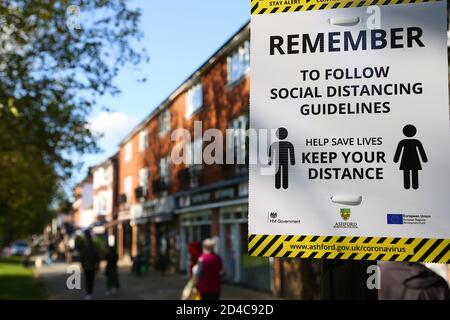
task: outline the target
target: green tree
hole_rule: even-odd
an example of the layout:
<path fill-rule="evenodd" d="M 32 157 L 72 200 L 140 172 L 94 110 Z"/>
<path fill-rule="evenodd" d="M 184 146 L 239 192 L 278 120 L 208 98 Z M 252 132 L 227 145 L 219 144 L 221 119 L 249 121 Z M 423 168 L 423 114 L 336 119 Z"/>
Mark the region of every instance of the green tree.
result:
<path fill-rule="evenodd" d="M 129 7 L 124 0 L 82 0 L 78 1 L 50 0 L 0 0 L 0 234 L 9 239 L 40 231 L 52 214 L 50 207 L 61 181 L 68 178 L 76 164 L 71 160 L 74 154 L 97 152 L 96 137 L 88 128 L 87 119 L 99 96 L 107 94 L 115 95 L 120 93 L 113 81 L 123 67 L 137 65 L 146 60 L 148 56 L 142 48 L 136 48 L 143 36 L 139 29 L 140 11 Z"/>

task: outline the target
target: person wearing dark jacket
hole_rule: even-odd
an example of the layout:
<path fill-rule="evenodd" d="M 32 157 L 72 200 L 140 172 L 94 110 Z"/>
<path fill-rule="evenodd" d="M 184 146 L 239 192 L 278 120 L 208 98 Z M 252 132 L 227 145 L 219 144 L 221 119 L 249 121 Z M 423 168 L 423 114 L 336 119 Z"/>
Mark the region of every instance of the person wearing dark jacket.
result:
<path fill-rule="evenodd" d="M 95 279 L 96 272 L 99 270 L 99 261 L 100 261 L 98 249 L 96 248 L 91 236 L 89 233 L 86 233 L 85 236 L 86 241 L 81 253 L 81 262 L 85 277 L 86 293 L 86 299 L 91 299 L 93 290 L 94 289 Z"/>
<path fill-rule="evenodd" d="M 379 262 L 381 274 L 381 287 L 379 291 L 379 300 L 450 300 L 450 292 L 448 284 L 443 278 L 422 264 L 410 262 Z"/>
<path fill-rule="evenodd" d="M 106 263 L 105 274 L 106 278 L 107 290 L 106 295 L 116 295 L 119 289 L 119 283 L 117 267 L 118 256 L 115 247 L 109 246 L 106 253 Z"/>

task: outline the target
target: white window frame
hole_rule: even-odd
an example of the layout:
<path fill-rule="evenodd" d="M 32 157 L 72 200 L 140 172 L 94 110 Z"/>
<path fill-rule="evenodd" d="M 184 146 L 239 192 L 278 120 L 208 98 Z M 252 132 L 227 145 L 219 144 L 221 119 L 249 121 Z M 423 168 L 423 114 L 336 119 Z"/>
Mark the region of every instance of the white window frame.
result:
<path fill-rule="evenodd" d="M 145 194 L 148 189 L 148 173 L 149 171 L 147 167 L 144 167 L 139 170 L 139 186 L 143 188 Z"/>
<path fill-rule="evenodd" d="M 227 59 L 228 79 L 228 84 L 231 85 L 237 82 L 245 76 L 249 72 L 250 68 L 250 40 L 246 40 L 241 44 L 229 55 Z"/>
<path fill-rule="evenodd" d="M 169 130 L 170 132 L 171 124 L 171 117 L 170 110 L 171 109 L 167 108 L 160 113 L 159 118 L 159 132 L 160 136 L 161 136 L 165 135 Z"/>
<path fill-rule="evenodd" d="M 133 177 L 131 176 L 127 176 L 124 180 L 124 192 L 126 195 L 126 204 L 130 204 L 131 202 L 131 198 L 133 191 Z"/>
<path fill-rule="evenodd" d="M 101 214 L 105 214 L 108 208 L 108 204 L 107 201 L 108 201 L 106 197 L 106 194 L 102 194 L 101 198 L 101 202 L 100 211 L 103 213 Z"/>
<path fill-rule="evenodd" d="M 144 129 L 142 129 L 139 133 L 139 151 L 141 152 L 145 151 L 148 146 L 148 132 L 146 128 Z"/>
<path fill-rule="evenodd" d="M 185 149 L 186 153 L 185 157 L 185 163 L 187 167 L 189 167 L 193 165 L 201 165 L 203 162 L 203 156 L 202 158 L 203 152 L 203 140 L 202 138 L 198 138 L 191 142 L 186 143 Z"/>
<path fill-rule="evenodd" d="M 247 128 L 248 124 L 248 119 L 247 115 L 242 115 L 230 121 L 229 124 L 228 129 L 232 130 L 232 138 L 234 143 L 230 144 L 227 139 L 227 152 L 231 152 L 235 160 L 237 160 L 237 164 L 245 164 L 246 154 L 247 150 L 246 149 Z M 241 161 L 245 163 L 239 163 L 239 158 Z M 238 154 L 241 153 L 241 155 Z"/>
<path fill-rule="evenodd" d="M 93 188 L 96 189 L 100 188 L 103 184 L 103 171 L 102 173 L 103 168 L 96 168 L 93 175 Z"/>
<path fill-rule="evenodd" d="M 186 94 L 186 111 L 185 115 L 187 119 L 190 117 L 195 113 L 202 108 L 203 104 L 203 89 L 201 81 L 198 81 L 198 82 L 190 87 Z M 200 101 L 196 101 L 196 98 L 200 99 L 198 100 Z"/>
<path fill-rule="evenodd" d="M 132 141 L 128 141 L 125 146 L 124 149 L 124 161 L 127 162 L 131 160 L 132 158 Z"/>
<path fill-rule="evenodd" d="M 162 158 L 161 157 L 159 164 L 159 175 L 160 179 L 168 184 L 170 183 L 170 161 L 169 156 L 167 156 Z"/>

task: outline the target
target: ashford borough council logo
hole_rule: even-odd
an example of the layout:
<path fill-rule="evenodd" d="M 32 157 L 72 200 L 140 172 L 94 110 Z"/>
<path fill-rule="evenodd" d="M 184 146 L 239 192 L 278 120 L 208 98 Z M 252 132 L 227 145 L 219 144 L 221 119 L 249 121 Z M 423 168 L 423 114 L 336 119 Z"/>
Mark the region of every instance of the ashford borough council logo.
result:
<path fill-rule="evenodd" d="M 351 214 L 351 210 L 348 208 L 343 208 L 341 209 L 340 210 L 340 215 L 343 220 L 346 221 L 350 218 Z"/>

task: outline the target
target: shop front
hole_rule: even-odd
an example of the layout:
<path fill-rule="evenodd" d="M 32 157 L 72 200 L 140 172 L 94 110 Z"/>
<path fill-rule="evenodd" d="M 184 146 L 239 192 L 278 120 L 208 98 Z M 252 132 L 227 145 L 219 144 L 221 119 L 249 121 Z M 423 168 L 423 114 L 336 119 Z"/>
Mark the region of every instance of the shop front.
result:
<path fill-rule="evenodd" d="M 147 240 L 149 244 L 150 262 L 154 268 L 163 272 L 172 270 L 177 258 L 175 245 L 176 241 L 176 227 L 174 224 L 174 200 L 173 196 L 166 196 L 148 201 L 143 204 L 143 213 L 139 220 L 144 221 L 148 226 L 149 234 L 148 232 Z"/>
<path fill-rule="evenodd" d="M 212 224 L 212 210 L 202 210 L 202 211 L 186 213 L 180 217 L 180 254 L 179 267 L 180 271 L 187 274 L 189 271 L 191 258 L 189 254 L 189 248 L 193 243 L 201 241 L 212 236 L 211 224 Z"/>
<path fill-rule="evenodd" d="M 151 247 L 151 227 L 149 222 L 145 215 L 144 208 L 142 202 L 138 204 L 133 206 L 132 207 L 132 219 L 131 223 L 137 231 L 136 241 L 137 243 L 133 245 L 136 247 L 137 253 L 139 256 L 147 261 L 150 259 Z"/>
<path fill-rule="evenodd" d="M 246 203 L 245 204 L 220 208 L 220 254 L 224 262 L 224 267 L 230 281 L 234 283 L 241 284 L 248 287 L 264 291 L 271 291 L 271 267 L 270 258 L 260 257 L 249 257 L 247 253 L 248 241 L 248 207 Z"/>
<path fill-rule="evenodd" d="M 187 274 L 190 264 L 189 245 L 195 242 L 200 242 L 206 238 L 212 237 L 217 240 L 216 252 L 222 257 L 228 281 L 261 290 L 271 291 L 271 263 L 269 258 L 251 258 L 247 255 L 248 237 L 248 178 L 240 177 L 205 186 L 193 190 L 177 193 L 176 198 L 176 213 L 179 217 L 180 225 L 180 270 Z"/>

